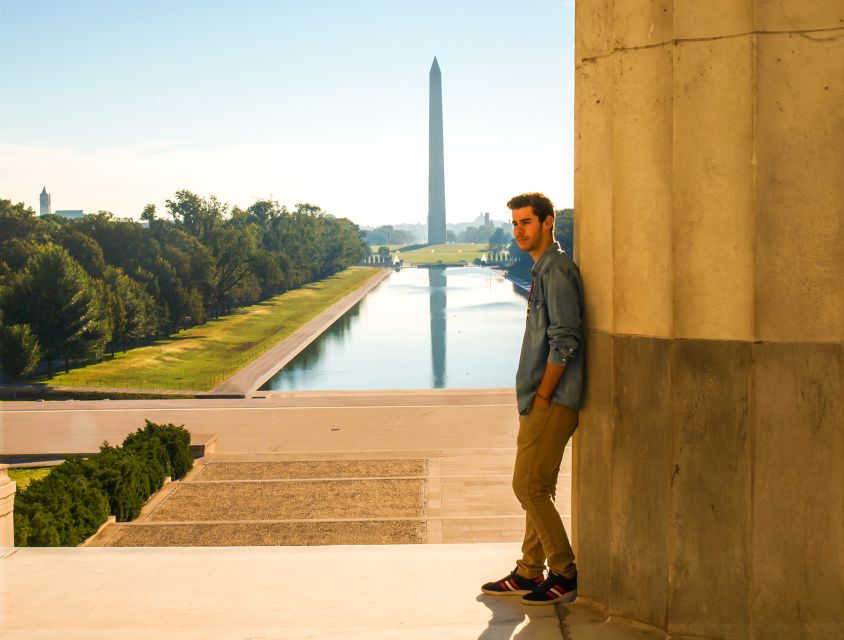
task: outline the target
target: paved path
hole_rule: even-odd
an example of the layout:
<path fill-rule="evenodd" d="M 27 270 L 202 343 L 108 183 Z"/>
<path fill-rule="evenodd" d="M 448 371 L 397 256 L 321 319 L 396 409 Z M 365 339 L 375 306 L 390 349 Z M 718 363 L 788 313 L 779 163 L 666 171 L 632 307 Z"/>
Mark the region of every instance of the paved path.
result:
<path fill-rule="evenodd" d="M 210 394 L 229 395 L 249 397 L 263 384 L 318 337 L 353 306 L 382 281 L 393 272 L 388 269 L 381 269 L 362 286 L 343 298 L 297 330 L 291 335 L 270 349 L 212 390 Z"/>
<path fill-rule="evenodd" d="M 277 639 L 410 640 L 551 640 L 570 639 L 654 640 L 655 636 L 600 623 L 600 615 L 583 607 L 525 607 L 515 599 L 480 596 L 478 585 L 497 574 L 519 549 L 517 544 L 488 544 L 480 545 L 413 545 L 291 548 L 283 547 L 156 549 L 9 549 L 1 561 L 3 599 L 0 605 L 0 630 L 5 640 L 148 640 L 152 638 L 191 640 Z M 602 635 L 582 635 L 588 616 Z"/>
<path fill-rule="evenodd" d="M 513 390 L 388 392 L 384 393 L 286 393 L 248 400 L 79 401 L 3 404 L 0 413 L 0 452 L 92 451 L 104 440 L 119 442 L 147 418 L 220 434 L 214 464 L 299 461 L 426 460 L 425 540 L 452 544 L 297 546 L 0 549 L 0 637 L 11 640 L 178 638 L 182 640 L 342 638 L 352 640 L 412 639 L 497 640 L 656 640 L 659 635 L 604 621 L 606 616 L 582 603 L 564 607 L 526 608 L 517 599 L 481 597 L 478 585 L 509 572 L 518 554 L 523 515 L 509 488 L 517 424 Z M 559 479 L 558 506 L 569 527 L 570 456 L 567 451 Z"/>

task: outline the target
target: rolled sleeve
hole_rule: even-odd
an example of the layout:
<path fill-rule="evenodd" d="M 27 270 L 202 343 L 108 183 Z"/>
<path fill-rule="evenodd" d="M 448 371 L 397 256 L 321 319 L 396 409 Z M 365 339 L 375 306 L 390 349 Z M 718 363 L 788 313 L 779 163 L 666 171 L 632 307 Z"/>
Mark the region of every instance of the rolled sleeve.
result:
<path fill-rule="evenodd" d="M 548 319 L 547 335 L 549 344 L 549 352 L 547 362 L 559 366 L 566 366 L 579 348 L 581 337 L 581 314 L 579 288 L 577 279 L 564 268 L 555 266 L 548 270 L 546 296 Z"/>

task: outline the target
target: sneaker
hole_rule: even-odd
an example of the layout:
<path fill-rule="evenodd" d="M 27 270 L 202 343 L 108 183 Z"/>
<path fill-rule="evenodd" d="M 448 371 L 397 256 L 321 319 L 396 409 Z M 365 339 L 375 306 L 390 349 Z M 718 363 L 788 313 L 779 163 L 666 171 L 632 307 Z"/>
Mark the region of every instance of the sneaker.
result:
<path fill-rule="evenodd" d="M 566 578 L 549 570 L 548 578 L 523 597 L 521 602 L 527 605 L 543 605 L 565 603 L 573 602 L 576 597 L 577 593 L 577 578 L 576 573 L 573 578 Z"/>
<path fill-rule="evenodd" d="M 515 569 L 509 575 L 499 581 L 491 582 L 484 584 L 481 589 L 483 593 L 490 595 L 517 595 L 522 596 L 530 593 L 539 585 L 543 583 L 543 576 L 540 575 L 532 579 L 521 577 Z"/>

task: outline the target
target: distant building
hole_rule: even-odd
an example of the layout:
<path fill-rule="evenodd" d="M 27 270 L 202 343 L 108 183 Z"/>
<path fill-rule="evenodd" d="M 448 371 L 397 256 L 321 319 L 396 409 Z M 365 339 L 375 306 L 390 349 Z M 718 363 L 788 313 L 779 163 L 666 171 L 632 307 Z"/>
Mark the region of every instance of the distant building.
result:
<path fill-rule="evenodd" d="M 40 215 L 47 215 L 52 213 L 51 206 L 51 198 L 50 194 L 46 192 L 46 186 L 44 186 L 40 195 Z"/>
<path fill-rule="evenodd" d="M 54 214 L 65 218 L 78 219 L 84 217 L 84 214 L 83 210 L 55 210 Z"/>

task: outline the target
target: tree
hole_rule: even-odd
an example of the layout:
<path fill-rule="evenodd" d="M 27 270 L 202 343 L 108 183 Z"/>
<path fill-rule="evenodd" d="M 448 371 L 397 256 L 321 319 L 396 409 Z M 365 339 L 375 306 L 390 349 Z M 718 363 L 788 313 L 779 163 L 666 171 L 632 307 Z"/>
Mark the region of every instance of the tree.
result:
<path fill-rule="evenodd" d="M 505 231 L 503 227 L 497 227 L 488 241 L 492 245 L 502 245 L 507 243 L 510 239 L 509 234 Z"/>
<path fill-rule="evenodd" d="M 36 217 L 33 210 L 22 203 L 14 204 L 9 200 L 0 199 L 0 284 L 9 277 L 23 268 L 28 258 L 43 241 L 46 235 L 40 219 Z"/>
<path fill-rule="evenodd" d="M 220 226 L 214 231 L 213 238 L 212 251 L 216 260 L 216 269 L 214 283 L 215 300 L 219 313 L 225 313 L 228 309 L 229 294 L 237 287 L 246 281 L 253 273 L 252 265 L 257 251 L 257 233 L 254 225 L 239 225 L 228 223 Z M 248 289 L 242 289 L 237 301 L 241 303 L 245 301 L 254 302 L 248 295 L 244 296 L 247 291 L 255 291 L 251 285 Z"/>
<path fill-rule="evenodd" d="M 155 302 L 142 284 L 128 277 L 120 268 L 108 267 L 105 274 L 106 308 L 112 326 L 111 347 L 112 356 L 114 355 L 116 343 L 119 341 L 125 353 L 127 338 L 138 339 L 155 333 L 157 329 Z"/>
<path fill-rule="evenodd" d="M 51 235 L 54 243 L 67 249 L 72 258 L 78 262 L 91 277 L 102 279 L 106 266 L 102 249 L 96 241 L 89 236 L 78 230 L 69 224 L 54 229 Z"/>
<path fill-rule="evenodd" d="M 12 280 L 0 301 L 6 324 L 28 324 L 37 337 L 48 365 L 48 371 L 52 374 L 52 360 L 63 357 L 68 372 L 70 358 L 88 357 L 100 353 L 108 337 L 107 319 L 101 304 L 100 293 L 92 280 L 64 248 L 49 244 L 39 248 L 29 259 L 23 272 Z"/>
<path fill-rule="evenodd" d="M 174 221 L 183 227 L 190 233 L 204 243 L 208 244 L 215 229 L 222 224 L 228 206 L 221 203 L 213 196 L 206 199 L 186 190 L 176 192 L 174 200 L 166 200 L 165 204 Z"/>
<path fill-rule="evenodd" d="M 560 243 L 561 247 L 569 256 L 573 258 L 574 254 L 573 231 L 574 213 L 573 209 L 563 209 L 555 212 L 555 219 L 554 223 L 555 229 L 555 238 Z"/>
<path fill-rule="evenodd" d="M 41 348 L 34 333 L 28 324 L 16 324 L 0 328 L 0 363 L 4 372 L 13 379 L 19 379 L 31 372 L 37 365 L 41 358 Z"/>
<path fill-rule="evenodd" d="M 147 204 L 144 208 L 141 215 L 141 220 L 146 222 L 150 224 L 155 221 L 156 208 L 154 204 Z"/>

